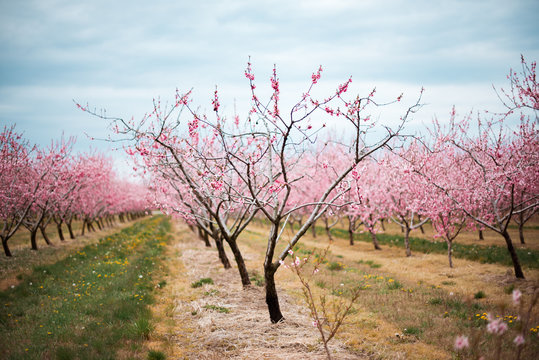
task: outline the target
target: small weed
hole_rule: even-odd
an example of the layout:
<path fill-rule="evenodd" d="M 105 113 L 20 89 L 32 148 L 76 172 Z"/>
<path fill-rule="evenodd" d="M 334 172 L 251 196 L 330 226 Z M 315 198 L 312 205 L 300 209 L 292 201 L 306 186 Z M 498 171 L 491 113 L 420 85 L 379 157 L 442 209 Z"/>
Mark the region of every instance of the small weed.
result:
<path fill-rule="evenodd" d="M 197 288 L 201 287 L 205 284 L 212 284 L 214 283 L 212 279 L 210 278 L 203 278 L 197 281 L 192 283 L 191 286 L 193 288 Z"/>
<path fill-rule="evenodd" d="M 228 308 L 214 305 L 210 304 L 206 304 L 205 306 L 204 304 L 204 308 L 209 310 L 213 310 L 217 311 L 221 313 L 229 313 L 230 311 Z"/>
<path fill-rule="evenodd" d="M 386 286 L 388 290 L 394 290 L 401 289 L 403 286 L 399 281 L 391 279 L 389 279 L 387 284 Z"/>
<path fill-rule="evenodd" d="M 431 298 L 433 299 L 429 299 L 428 303 L 431 305 L 439 305 L 443 304 L 443 299 L 439 298 Z"/>
<path fill-rule="evenodd" d="M 148 353 L 147 359 L 150 360 L 164 360 L 166 359 L 166 355 L 162 352 L 160 351 L 150 350 Z"/>
<path fill-rule="evenodd" d="M 166 280 L 161 280 L 163 281 L 160 281 L 157 285 L 158 288 L 162 288 L 166 286 L 167 283 Z"/>
<path fill-rule="evenodd" d="M 327 286 L 325 282 L 321 280 L 316 280 L 315 283 L 315 285 L 319 287 L 320 288 L 326 288 L 326 286 Z"/>
<path fill-rule="evenodd" d="M 404 328 L 403 333 L 407 335 L 412 335 L 417 337 L 422 334 L 423 330 L 417 327 L 409 326 L 411 327 Z"/>
<path fill-rule="evenodd" d="M 450 286 L 455 285 L 457 284 L 453 281 L 442 281 L 441 284 L 443 285 Z"/>
<path fill-rule="evenodd" d="M 336 255 L 337 258 L 341 258 L 342 260 L 343 256 L 341 255 Z"/>
<path fill-rule="evenodd" d="M 372 260 L 360 260 L 356 262 L 359 264 L 364 264 L 369 266 L 369 267 L 374 269 L 382 267 L 382 265 L 378 263 L 376 263 Z"/>
<path fill-rule="evenodd" d="M 340 262 L 328 262 L 327 267 L 330 271 L 339 271 L 344 269 L 344 265 Z"/>
<path fill-rule="evenodd" d="M 211 289 L 211 290 L 204 292 L 204 296 L 213 296 L 218 294 L 220 292 L 216 289 Z"/>
<path fill-rule="evenodd" d="M 507 294 L 511 294 L 515 288 L 515 285 L 513 284 L 511 284 L 505 287 L 504 288 L 504 292 Z"/>
<path fill-rule="evenodd" d="M 142 317 L 132 323 L 132 330 L 135 337 L 145 339 L 149 339 L 150 335 L 154 328 L 153 324 L 152 324 L 148 318 L 144 317 Z"/>
<path fill-rule="evenodd" d="M 250 275 L 250 280 L 255 283 L 255 285 L 260 287 L 264 286 L 265 282 L 264 278 L 256 271 L 254 270 L 250 272 L 251 276 Z"/>
<path fill-rule="evenodd" d="M 483 291 L 479 291 L 475 293 L 474 296 L 475 299 L 481 299 L 486 297 L 486 295 Z"/>

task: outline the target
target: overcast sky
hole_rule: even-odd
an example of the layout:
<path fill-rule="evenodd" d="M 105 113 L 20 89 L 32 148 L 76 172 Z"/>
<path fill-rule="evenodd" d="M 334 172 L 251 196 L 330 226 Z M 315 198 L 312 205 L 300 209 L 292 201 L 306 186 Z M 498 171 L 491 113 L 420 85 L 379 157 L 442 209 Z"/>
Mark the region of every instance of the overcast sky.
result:
<path fill-rule="evenodd" d="M 0 125 L 14 124 L 34 143 L 45 144 L 62 134 L 78 136 L 79 149 L 89 147 L 90 141 L 83 135 L 104 136 L 107 124 L 76 109 L 71 99 L 106 109 L 110 115 L 139 118 L 152 107 L 152 98 L 173 99 L 175 89 L 186 90 L 194 88 L 195 103 L 208 108 L 216 84 L 220 89 L 224 110 L 232 115 L 235 101 L 241 116 L 250 97 L 248 84 L 243 74 L 249 55 L 258 79 L 268 80 L 274 63 L 278 69 L 284 98 L 290 99 L 301 94 L 309 83 L 311 74 L 321 65 L 324 69 L 321 87 L 329 92 L 352 75 L 354 87 L 350 91 L 366 95 L 374 85 L 381 96 L 396 97 L 403 91 L 407 101 L 414 101 L 421 87 L 425 87 L 424 107 L 414 121 L 428 123 L 435 115 L 443 121 L 454 104 L 462 115 L 471 110 L 500 108 L 491 85 L 504 86 L 509 68 L 519 68 L 521 53 L 531 62 L 539 56 L 539 1 L 504 0 L 500 1 L 396 1 L 295 0 L 273 1 L 163 1 L 128 1 L 0 0 Z"/>

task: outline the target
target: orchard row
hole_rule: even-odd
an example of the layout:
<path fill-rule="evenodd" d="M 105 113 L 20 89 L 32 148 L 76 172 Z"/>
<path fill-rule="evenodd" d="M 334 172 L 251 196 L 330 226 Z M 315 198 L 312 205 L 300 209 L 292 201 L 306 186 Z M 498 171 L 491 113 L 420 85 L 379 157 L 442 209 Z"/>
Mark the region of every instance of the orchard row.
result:
<path fill-rule="evenodd" d="M 72 138 L 51 143 L 51 146 L 41 148 L 31 144 L 15 131 L 14 127 L 5 127 L 0 136 L 0 239 L 6 256 L 12 256 L 8 242 L 21 226 L 29 230 L 32 250 L 37 250 L 36 234 L 40 230 L 46 242 L 51 243 L 45 230 L 52 222 L 56 226 L 60 239 L 64 240 L 62 229 L 63 223 L 68 227 L 70 238 L 75 238 L 72 226 L 74 218 L 83 221 L 82 231 L 94 231 L 94 224 L 101 229 L 105 225 L 112 225 L 117 214 L 120 221 L 137 217 L 145 213 L 147 209 L 147 189 L 143 186 L 120 179 L 114 171 L 112 160 L 97 152 L 74 154 L 72 150 L 75 140 Z"/>
<path fill-rule="evenodd" d="M 283 318 L 275 285 L 275 274 L 305 233 L 322 217 L 331 222 L 339 215 L 348 217 L 352 233 L 361 222 L 375 240 L 381 219 L 390 219 L 404 228 L 407 256 L 411 254 L 408 242 L 409 233 L 430 219 L 438 235 L 447 241 L 450 265 L 451 243 L 462 228 L 490 229 L 500 234 L 505 241 L 513 262 L 516 277 L 523 278 L 524 274 L 507 228 L 512 218 L 522 224 L 537 211 L 539 202 L 539 141 L 536 126 L 539 107 L 539 90 L 535 76 L 535 63 L 528 65 L 522 58 L 522 71 L 509 73 L 510 88 L 497 94 L 508 109 L 502 114 L 479 114 L 476 122 L 471 116 L 460 119 L 454 111 L 444 126 L 436 122 L 426 130 L 428 136 L 406 133 L 406 125 L 420 108 L 422 92 L 410 103 L 404 106 L 402 94 L 383 104 L 376 99 L 374 90 L 366 96 L 349 96 L 350 78 L 325 97 L 320 98 L 315 91 L 321 79 L 322 68 L 313 74 L 305 91 L 288 111 L 281 110 L 280 85 L 275 67 L 270 77 L 270 86 L 266 96 L 260 95 L 250 62 L 244 73 L 250 87 L 252 108 L 243 122 L 237 115 L 230 119 L 221 114 L 217 89 L 211 99 L 211 114 L 204 114 L 193 103 L 190 93 L 177 92 L 172 106 L 163 106 L 155 99 L 153 109 L 139 121 L 108 117 L 85 106 L 77 105 L 84 111 L 110 121 L 118 137 L 132 142 L 127 152 L 132 155 L 141 171 L 150 176 L 155 203 L 166 212 L 180 217 L 197 227 L 202 235 L 214 238 L 224 267 L 230 266 L 223 250 L 224 242 L 230 246 L 244 287 L 251 283 L 236 239 L 256 216 L 270 225 L 264 264 L 266 300 L 271 321 L 278 322 Z M 384 125 L 374 120 L 384 107 L 402 107 L 401 115 Z M 299 223 L 288 243 L 278 246 L 284 229 L 291 222 Z M 343 136 L 331 135 L 329 128 L 339 129 Z"/>

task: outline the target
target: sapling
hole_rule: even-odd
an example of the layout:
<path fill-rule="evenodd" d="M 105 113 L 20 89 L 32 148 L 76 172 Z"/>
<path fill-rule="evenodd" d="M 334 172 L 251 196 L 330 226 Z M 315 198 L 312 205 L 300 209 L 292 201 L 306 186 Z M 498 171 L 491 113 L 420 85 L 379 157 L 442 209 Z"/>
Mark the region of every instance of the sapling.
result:
<path fill-rule="evenodd" d="M 301 283 L 303 298 L 309 308 L 312 324 L 319 332 L 328 360 L 332 359 L 328 344 L 331 339 L 335 336 L 347 316 L 351 313 L 353 305 L 359 297 L 362 288 L 358 286 L 347 290 L 350 292 L 348 297 L 320 295 L 314 294 L 311 285 L 313 280 L 320 271 L 322 266 L 326 260 L 329 249 L 329 244 L 318 256 L 314 256 L 314 260 L 311 260 L 313 253 L 302 259 L 296 255 L 294 260 L 287 264 L 281 260 L 281 265 L 286 268 L 290 269 L 297 277 Z M 288 252 L 292 259 L 294 255 L 293 250 L 289 250 Z M 341 284 L 340 289 L 345 284 Z"/>

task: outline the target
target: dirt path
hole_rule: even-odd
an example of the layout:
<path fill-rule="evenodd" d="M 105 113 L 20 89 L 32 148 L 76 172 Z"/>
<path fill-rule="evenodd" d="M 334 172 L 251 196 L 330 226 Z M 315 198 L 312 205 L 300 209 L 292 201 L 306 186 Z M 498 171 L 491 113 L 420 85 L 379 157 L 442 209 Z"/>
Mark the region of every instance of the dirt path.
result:
<path fill-rule="evenodd" d="M 219 263 L 215 248 L 206 248 L 200 240 L 183 225 L 176 225 L 175 240 L 169 248 L 167 284 L 160 297 L 154 310 L 161 322 L 156 329 L 156 339 L 167 342 L 166 351 L 171 358 L 202 359 L 326 359 L 325 354 L 316 329 L 310 325 L 307 309 L 297 303 L 281 289 L 280 294 L 281 307 L 286 310 L 286 320 L 278 324 L 270 324 L 262 287 L 255 286 L 242 290 L 237 269 L 224 270 Z M 350 352 L 339 340 L 332 340 L 330 347 L 335 359 L 367 359 L 365 355 Z M 203 278 L 211 278 L 215 284 L 207 284 L 193 290 L 190 284 Z M 244 255 L 248 263 L 257 256 L 245 248 Z M 196 266 L 186 267 L 195 262 Z"/>

